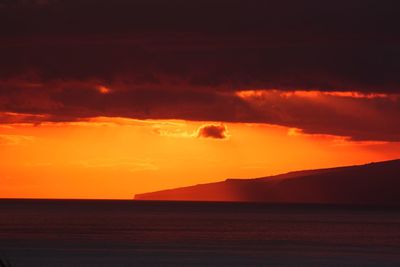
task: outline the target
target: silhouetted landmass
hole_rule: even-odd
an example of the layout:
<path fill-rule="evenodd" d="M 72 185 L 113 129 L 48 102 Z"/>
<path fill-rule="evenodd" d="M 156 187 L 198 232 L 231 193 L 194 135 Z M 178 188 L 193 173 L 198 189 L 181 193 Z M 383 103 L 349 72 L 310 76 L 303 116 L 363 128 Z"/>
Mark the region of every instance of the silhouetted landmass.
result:
<path fill-rule="evenodd" d="M 235 201 L 281 203 L 310 203 L 333 204 L 390 205 L 400 205 L 400 159 L 363 165 L 292 172 L 280 175 L 251 179 L 228 179 L 224 181 L 179 188 L 135 195 L 136 200 L 169 200 L 202 201 Z"/>

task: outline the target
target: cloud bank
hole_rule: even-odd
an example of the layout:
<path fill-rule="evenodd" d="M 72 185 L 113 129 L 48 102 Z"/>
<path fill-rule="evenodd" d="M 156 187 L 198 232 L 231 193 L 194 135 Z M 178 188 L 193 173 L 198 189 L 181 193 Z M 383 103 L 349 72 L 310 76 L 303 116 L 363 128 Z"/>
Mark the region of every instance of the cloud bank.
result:
<path fill-rule="evenodd" d="M 79 1 L 50 0 L 46 1 L 4 1 L 0 3 L 0 123 L 17 123 L 26 122 L 38 124 L 44 121 L 74 121 L 97 116 L 124 117 L 142 119 L 179 119 L 205 121 L 269 123 L 302 129 L 306 133 L 315 133 L 348 136 L 354 140 L 400 141 L 400 104 L 398 96 L 400 92 L 400 29 L 400 3 L 396 1 L 355 0 L 343 1 L 290 0 L 278 1 L 190 1 L 174 0 L 104 1 L 85 0 Z M 313 95 L 298 92 L 319 92 Z"/>

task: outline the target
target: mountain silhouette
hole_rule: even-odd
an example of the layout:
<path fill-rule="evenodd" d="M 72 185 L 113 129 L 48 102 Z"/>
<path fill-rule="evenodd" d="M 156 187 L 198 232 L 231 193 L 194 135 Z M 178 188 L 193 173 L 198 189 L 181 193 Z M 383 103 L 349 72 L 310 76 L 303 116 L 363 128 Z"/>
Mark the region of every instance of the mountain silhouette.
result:
<path fill-rule="evenodd" d="M 169 200 L 192 201 L 231 201 L 254 202 L 283 203 L 307 203 L 332 204 L 400 205 L 400 159 L 361 165 L 291 172 L 284 174 L 252 179 L 228 179 L 224 181 L 204 184 L 135 195 L 136 200 Z"/>

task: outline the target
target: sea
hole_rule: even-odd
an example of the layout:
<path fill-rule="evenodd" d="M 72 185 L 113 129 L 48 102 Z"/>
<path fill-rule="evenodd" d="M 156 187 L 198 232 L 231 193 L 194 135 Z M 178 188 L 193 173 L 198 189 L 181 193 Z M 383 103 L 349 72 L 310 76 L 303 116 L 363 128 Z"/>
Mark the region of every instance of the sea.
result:
<path fill-rule="evenodd" d="M 119 200 L 18 200 L 2 199 L 0 203 L 0 266 L 24 267 L 103 266 L 297 266 L 352 266 L 400 266 L 400 209 L 391 207 L 333 206 L 329 205 L 284 205 L 256 203 L 188 202 L 178 202 Z"/>

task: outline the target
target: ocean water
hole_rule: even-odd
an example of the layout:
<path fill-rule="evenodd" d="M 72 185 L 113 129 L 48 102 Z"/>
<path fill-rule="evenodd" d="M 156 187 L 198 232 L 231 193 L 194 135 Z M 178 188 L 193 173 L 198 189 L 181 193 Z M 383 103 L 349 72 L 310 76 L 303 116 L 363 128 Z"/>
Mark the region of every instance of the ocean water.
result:
<path fill-rule="evenodd" d="M 400 210 L 393 208 L 374 208 L 307 205 L 275 205 L 244 203 L 148 202 L 134 201 L 94 201 L 0 200 L 0 259 L 9 261 L 13 267 L 80 266 L 333 266 L 400 266 Z"/>

